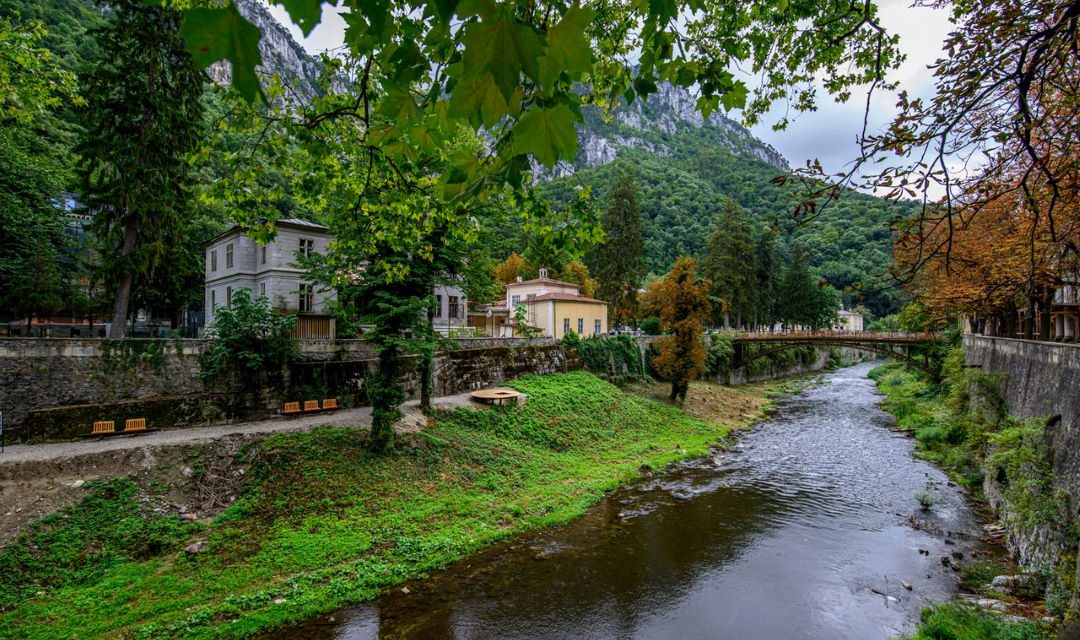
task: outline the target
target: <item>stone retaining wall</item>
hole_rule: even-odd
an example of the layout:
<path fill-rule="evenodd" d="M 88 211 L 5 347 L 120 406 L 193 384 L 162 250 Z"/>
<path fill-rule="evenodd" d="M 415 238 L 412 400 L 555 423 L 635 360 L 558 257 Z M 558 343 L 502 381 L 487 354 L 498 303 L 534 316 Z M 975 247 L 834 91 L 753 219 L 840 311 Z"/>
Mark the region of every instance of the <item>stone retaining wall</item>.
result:
<path fill-rule="evenodd" d="M 200 359 L 211 343 L 204 340 L 0 338 L 0 404 L 9 438 L 70 438 L 86 433 L 93 420 L 115 420 L 119 429 L 126 418 L 143 417 L 156 428 L 172 428 L 257 419 L 273 414 L 286 400 L 338 397 L 344 406 L 366 404 L 364 381 L 375 368 L 376 354 L 369 342 L 362 340 L 303 340 L 297 360 L 278 376 L 280 383 L 241 392 L 206 388 L 199 377 Z M 582 368 L 577 355 L 548 338 L 482 339 L 472 338 L 452 341 L 453 348 L 437 353 L 434 374 L 436 395 L 446 395 L 487 386 L 527 374 L 541 374 Z M 411 397 L 419 393 L 418 381 L 410 361 L 402 381 Z"/>
<path fill-rule="evenodd" d="M 963 342 L 966 365 L 980 368 L 984 373 L 1001 375 L 999 387 L 1011 414 L 1019 417 L 1048 419 L 1046 431 L 1056 481 L 1069 497 L 1070 511 L 1074 523 L 1080 523 L 1080 346 L 1074 345 L 974 335 L 966 335 Z M 1010 526 L 1010 550 L 1026 565 L 1054 565 L 1061 558 L 1060 537 L 1046 530 L 1025 530 Z M 1009 509 L 993 473 L 987 473 L 984 487 L 986 495 L 996 509 L 1007 514 Z"/>

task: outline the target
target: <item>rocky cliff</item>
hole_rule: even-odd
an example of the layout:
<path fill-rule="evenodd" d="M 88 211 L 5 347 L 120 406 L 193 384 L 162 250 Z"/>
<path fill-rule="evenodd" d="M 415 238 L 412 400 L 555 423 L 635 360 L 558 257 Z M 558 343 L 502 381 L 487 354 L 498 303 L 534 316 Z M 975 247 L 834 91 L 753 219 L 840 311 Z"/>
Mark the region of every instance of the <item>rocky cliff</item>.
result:
<path fill-rule="evenodd" d="M 259 47 L 263 62 L 258 71 L 265 76 L 277 74 L 293 87 L 298 95 L 306 100 L 316 95 L 316 82 L 322 69 L 321 64 L 304 49 L 292 36 L 289 31 L 274 18 L 261 0 L 235 0 L 236 7 L 241 15 L 258 27 L 262 34 Z M 208 73 L 213 81 L 219 84 L 226 85 L 231 82 L 231 67 L 227 61 L 220 61 L 209 68 Z"/>

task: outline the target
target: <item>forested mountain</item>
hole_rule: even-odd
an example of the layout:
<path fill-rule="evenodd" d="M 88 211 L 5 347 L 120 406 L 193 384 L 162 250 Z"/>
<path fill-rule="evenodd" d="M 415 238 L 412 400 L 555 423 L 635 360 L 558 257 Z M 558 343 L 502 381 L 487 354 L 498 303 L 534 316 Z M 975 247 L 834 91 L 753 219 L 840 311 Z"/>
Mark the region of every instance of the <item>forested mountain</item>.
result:
<path fill-rule="evenodd" d="M 770 146 L 754 138 L 745 128 L 722 116 L 714 115 L 706 123 L 694 109 L 690 93 L 667 86 L 644 103 L 636 102 L 606 123 L 596 111 L 586 111 L 586 121 L 579 133 L 581 148 L 573 167 L 562 165 L 550 176 L 543 176 L 542 191 L 552 199 L 567 200 L 577 186 L 588 185 L 602 207 L 606 201 L 607 189 L 617 175 L 626 172 L 634 176 L 644 224 L 646 268 L 654 276 L 666 272 L 678 256 L 701 256 L 727 196 L 743 207 L 756 227 L 771 226 L 779 235 L 785 253 L 798 241 L 814 271 L 843 292 L 847 305 L 863 304 L 879 315 L 897 311 L 903 294 L 891 285 L 886 274 L 892 259 L 892 239 L 887 223 L 906 207 L 857 192 L 847 192 L 839 201 L 830 203 L 816 219 L 799 224 L 791 216 L 797 201 L 794 187 L 775 184 L 772 179 L 789 171 L 787 161 Z"/>

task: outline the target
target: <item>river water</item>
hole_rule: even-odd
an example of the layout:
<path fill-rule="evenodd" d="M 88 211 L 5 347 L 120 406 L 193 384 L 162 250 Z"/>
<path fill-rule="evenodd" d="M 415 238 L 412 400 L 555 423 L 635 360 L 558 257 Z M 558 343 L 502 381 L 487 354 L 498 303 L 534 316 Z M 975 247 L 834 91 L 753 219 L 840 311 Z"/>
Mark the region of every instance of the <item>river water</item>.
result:
<path fill-rule="evenodd" d="M 884 640 L 912 630 L 921 606 L 950 598 L 957 588 L 956 574 L 941 558 L 972 552 L 980 530 L 961 493 L 936 468 L 912 457 L 913 440 L 888 430 L 892 418 L 876 406 L 879 398 L 866 375 L 872 365 L 861 365 L 826 374 L 821 382 L 779 403 L 777 413 L 741 436 L 734 447 L 620 489 L 579 520 L 496 546 L 427 580 L 414 582 L 375 601 L 267 637 L 353 640 L 388 638 L 442 639 L 687 638 L 746 640 Z M 914 497 L 919 492 L 929 492 L 942 501 L 925 512 Z"/>

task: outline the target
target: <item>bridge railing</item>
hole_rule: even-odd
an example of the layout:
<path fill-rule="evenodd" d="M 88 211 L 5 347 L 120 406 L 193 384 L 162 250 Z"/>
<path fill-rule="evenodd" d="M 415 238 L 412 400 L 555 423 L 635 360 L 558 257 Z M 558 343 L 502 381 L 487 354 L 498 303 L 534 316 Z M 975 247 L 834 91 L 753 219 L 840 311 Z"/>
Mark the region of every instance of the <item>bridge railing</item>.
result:
<path fill-rule="evenodd" d="M 819 330 L 783 330 L 781 331 L 742 331 L 733 333 L 736 339 L 753 340 L 826 339 L 846 339 L 868 341 L 880 340 L 886 341 L 924 342 L 938 340 L 938 334 L 931 332 L 893 332 L 871 331 Z"/>

